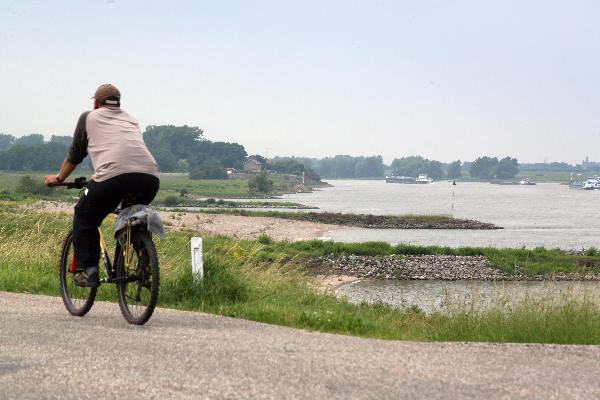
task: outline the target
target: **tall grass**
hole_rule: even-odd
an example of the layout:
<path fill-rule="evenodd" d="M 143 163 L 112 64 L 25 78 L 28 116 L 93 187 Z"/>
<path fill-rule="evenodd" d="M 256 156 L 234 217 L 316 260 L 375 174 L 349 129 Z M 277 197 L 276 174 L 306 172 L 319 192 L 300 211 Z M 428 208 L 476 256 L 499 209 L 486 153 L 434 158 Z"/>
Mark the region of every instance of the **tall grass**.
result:
<path fill-rule="evenodd" d="M 425 314 L 416 309 L 397 309 L 381 304 L 352 304 L 314 289 L 315 283 L 304 262 L 307 256 L 332 251 L 345 252 L 354 250 L 372 254 L 391 253 L 395 248 L 385 244 L 342 245 L 322 242 L 280 243 L 264 239 L 260 241 L 239 241 L 217 236 L 205 238 L 205 277 L 202 283 L 194 284 L 191 276 L 189 243 L 193 232 L 168 233 L 166 240 L 156 240 L 161 268 L 160 306 L 188 310 L 200 311 L 313 330 L 388 339 L 433 340 L 461 340 L 564 343 L 600 343 L 600 312 L 592 303 L 576 299 L 566 304 L 526 303 L 509 311 L 500 307 L 485 312 L 465 307 L 449 314 Z M 39 213 L 3 206 L 0 212 L 0 290 L 58 295 L 58 262 L 62 240 L 71 226 L 71 217 L 66 214 Z M 116 301 L 114 285 L 103 285 L 99 291 L 99 299 Z M 104 228 L 105 238 L 112 238 L 112 221 L 110 217 Z"/>

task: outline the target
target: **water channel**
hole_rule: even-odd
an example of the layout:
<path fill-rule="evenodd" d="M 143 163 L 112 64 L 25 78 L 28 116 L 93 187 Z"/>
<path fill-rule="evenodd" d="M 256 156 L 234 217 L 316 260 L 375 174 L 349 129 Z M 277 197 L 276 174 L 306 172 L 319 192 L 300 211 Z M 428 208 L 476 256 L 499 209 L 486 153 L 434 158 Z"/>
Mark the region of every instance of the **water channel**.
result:
<path fill-rule="evenodd" d="M 600 191 L 575 190 L 557 183 L 542 183 L 535 186 L 509 186 L 484 183 L 458 182 L 456 186 L 449 182 L 442 181 L 427 185 L 411 185 L 387 183 L 381 180 L 330 180 L 333 187 L 320 190 L 310 194 L 293 194 L 284 196 L 284 200 L 318 207 L 322 211 L 392 215 L 397 214 L 442 214 L 494 223 L 506 229 L 487 231 L 455 230 L 397 230 L 345 228 L 328 232 L 326 236 L 336 241 L 357 242 L 378 240 L 393 243 L 407 243 L 424 245 L 514 247 L 533 247 L 542 246 L 552 248 L 575 249 L 600 247 Z"/>
<path fill-rule="evenodd" d="M 546 304 L 555 304 L 575 299 L 579 301 L 583 299 L 591 301 L 600 306 L 600 282 L 546 281 L 518 282 L 455 281 L 386 280 L 363 280 L 341 286 L 335 291 L 338 296 L 347 298 L 350 302 L 357 303 L 366 302 L 370 303 L 379 302 L 403 308 L 417 307 L 428 314 L 435 311 L 448 312 L 457 309 L 467 309 L 471 307 L 477 310 L 484 310 L 494 306 L 506 308 L 518 306 L 521 302 L 542 302 Z"/>
<path fill-rule="evenodd" d="M 380 214 L 442 214 L 494 223 L 506 229 L 491 231 L 448 230 L 393 230 L 345 228 L 328 232 L 326 236 L 336 241 L 361 242 L 374 240 L 425 245 L 515 247 L 533 248 L 539 246 L 567 249 L 600 247 L 600 191 L 575 190 L 556 183 L 543 183 L 533 186 L 508 186 L 485 183 L 464 183 L 438 182 L 428 185 L 393 184 L 382 181 L 338 180 L 329 182 L 334 186 L 309 194 L 284 195 L 284 200 L 319 207 L 321 211 Z M 600 305 L 600 282 L 505 282 L 499 283 L 475 281 L 421 281 L 365 280 L 339 287 L 337 294 L 355 302 L 381 302 L 397 306 L 416 306 L 425 311 L 447 310 L 466 304 L 482 309 L 495 305 L 510 307 L 528 299 L 542 299 L 548 302 L 563 301 L 570 298 L 591 298 Z"/>

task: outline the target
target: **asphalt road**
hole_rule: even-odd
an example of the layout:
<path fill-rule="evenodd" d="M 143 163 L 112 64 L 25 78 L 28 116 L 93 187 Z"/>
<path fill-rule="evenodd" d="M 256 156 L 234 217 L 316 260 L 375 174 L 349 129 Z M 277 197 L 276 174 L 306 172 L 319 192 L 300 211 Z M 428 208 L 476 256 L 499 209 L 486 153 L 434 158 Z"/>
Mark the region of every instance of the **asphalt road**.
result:
<path fill-rule="evenodd" d="M 122 319 L 117 304 L 97 303 L 87 317 L 79 318 L 69 316 L 58 298 L 0 292 L 0 399 L 177 399 L 182 398 L 251 399 L 308 399 L 351 398 L 382 399 L 600 399 L 600 346 L 510 345 L 449 343 L 422 343 L 373 340 L 304 331 L 204 314 L 159 309 L 145 327 L 130 326 Z"/>

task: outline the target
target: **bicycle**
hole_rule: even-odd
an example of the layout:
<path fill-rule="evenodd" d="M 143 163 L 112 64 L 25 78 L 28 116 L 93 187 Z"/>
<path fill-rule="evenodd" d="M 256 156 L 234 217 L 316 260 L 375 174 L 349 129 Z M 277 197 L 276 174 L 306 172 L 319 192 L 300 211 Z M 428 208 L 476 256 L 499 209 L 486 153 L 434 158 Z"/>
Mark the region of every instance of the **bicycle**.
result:
<path fill-rule="evenodd" d="M 115 263 L 111 263 L 107 246 L 102 233 L 99 228 L 101 256 L 106 272 L 106 276 L 100 278 L 100 285 L 114 283 L 117 287 L 119 307 L 125 319 L 131 324 L 142 325 L 150 319 L 155 308 L 158 298 L 160 274 L 157 253 L 152 238 L 152 233 L 149 228 L 150 224 L 143 220 L 143 212 L 151 211 L 158 218 L 154 211 L 143 205 L 134 205 L 130 207 L 121 209 L 122 203 L 113 213 L 119 216 L 115 226 L 124 225 L 124 227 L 115 233 L 116 243 L 114 257 Z M 62 248 L 59 271 L 61 295 L 65 306 L 70 314 L 76 316 L 84 316 L 89 312 L 93 305 L 99 287 L 84 287 L 76 285 L 72 279 L 76 271 L 76 263 L 73 246 L 73 231 L 69 231 Z M 69 189 L 82 189 L 88 185 L 85 177 L 76 178 L 73 182 L 64 182 L 56 186 L 63 186 Z M 142 210 L 142 214 L 129 215 L 135 206 Z"/>

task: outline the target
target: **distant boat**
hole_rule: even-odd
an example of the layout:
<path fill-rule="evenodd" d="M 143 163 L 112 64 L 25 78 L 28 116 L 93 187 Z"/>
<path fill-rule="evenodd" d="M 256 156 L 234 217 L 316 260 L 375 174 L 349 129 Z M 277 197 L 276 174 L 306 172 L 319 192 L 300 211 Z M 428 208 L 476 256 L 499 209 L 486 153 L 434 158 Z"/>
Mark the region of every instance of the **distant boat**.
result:
<path fill-rule="evenodd" d="M 433 179 L 429 178 L 426 174 L 421 174 L 417 177 L 416 182 L 418 184 L 428 184 L 433 182 Z"/>
<path fill-rule="evenodd" d="M 408 176 L 386 176 L 386 183 L 393 183 L 414 184 L 428 184 L 433 182 L 433 179 L 429 178 L 426 174 L 420 174 L 417 178 Z"/>
<path fill-rule="evenodd" d="M 569 187 L 573 189 L 583 189 L 584 186 L 586 182 L 586 178 L 583 174 L 577 173 L 571 173 L 570 176 Z"/>
<path fill-rule="evenodd" d="M 598 177 L 588 177 L 583 187 L 584 190 L 600 190 L 600 178 Z"/>
<path fill-rule="evenodd" d="M 393 176 L 386 176 L 386 182 L 389 183 L 397 183 L 412 184 L 416 183 L 415 179 L 417 178 L 406 176 L 395 176 L 391 175 Z"/>
<path fill-rule="evenodd" d="M 522 180 L 518 183 L 521 185 L 536 185 L 536 183 L 532 181 L 529 180 L 529 178 L 526 178 Z"/>

